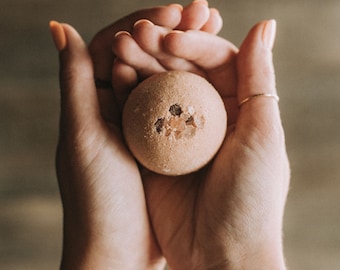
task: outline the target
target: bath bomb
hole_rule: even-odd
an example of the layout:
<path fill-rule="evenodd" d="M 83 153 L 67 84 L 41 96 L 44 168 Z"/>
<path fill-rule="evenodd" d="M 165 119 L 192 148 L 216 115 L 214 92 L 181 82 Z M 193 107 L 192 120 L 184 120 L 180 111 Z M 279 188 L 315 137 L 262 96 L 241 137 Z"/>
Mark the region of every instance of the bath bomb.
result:
<path fill-rule="evenodd" d="M 131 92 L 123 109 L 123 132 L 125 140 L 134 157 L 146 168 L 157 173 L 165 175 L 181 175 L 191 173 L 205 166 L 216 154 L 225 138 L 227 126 L 227 116 L 224 104 L 218 92 L 205 78 L 192 73 L 181 71 L 170 71 L 156 74 L 143 81 Z"/>

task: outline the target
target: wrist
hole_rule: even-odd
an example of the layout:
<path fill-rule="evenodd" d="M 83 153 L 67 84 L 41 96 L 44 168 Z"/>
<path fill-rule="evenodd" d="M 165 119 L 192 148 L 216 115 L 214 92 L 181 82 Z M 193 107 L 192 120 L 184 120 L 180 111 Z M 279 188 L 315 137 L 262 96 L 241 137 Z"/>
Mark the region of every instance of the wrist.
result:
<path fill-rule="evenodd" d="M 284 260 L 283 248 L 281 242 L 274 243 L 270 241 L 270 245 L 263 246 L 259 245 L 244 245 L 239 243 L 235 244 L 230 243 L 219 250 L 213 249 L 203 255 L 205 256 L 200 256 L 199 264 L 194 267 L 195 270 L 241 270 L 245 269 L 260 270 L 286 270 L 285 259 Z"/>
<path fill-rule="evenodd" d="M 258 246 L 250 247 L 246 248 L 243 252 L 239 252 L 239 254 L 234 254 L 234 256 L 228 258 L 228 268 L 223 269 L 234 270 L 248 269 L 257 270 L 286 270 L 285 262 L 283 252 L 283 248 L 281 243 L 273 243 L 264 247 Z"/>
<path fill-rule="evenodd" d="M 231 259 L 222 260 L 219 262 L 209 263 L 204 266 L 195 268 L 197 270 L 242 270 L 246 269 L 259 270 L 286 270 L 286 266 L 284 261 L 283 256 L 274 258 L 275 257 L 263 256 L 247 256 L 246 254 L 246 258 L 239 259 L 229 258 Z"/>
<path fill-rule="evenodd" d="M 122 256 L 122 251 L 118 249 L 112 250 L 106 250 L 99 246 L 95 245 L 89 247 L 75 248 L 77 247 L 64 248 L 62 258 L 60 269 L 63 270 L 84 270 L 88 269 L 107 270 L 119 270 L 124 269 L 128 270 L 141 269 L 156 270 L 160 270 L 164 269 L 165 263 L 164 259 L 160 258 L 155 259 L 149 261 L 148 258 L 141 258 L 130 253 L 128 254 Z"/>
<path fill-rule="evenodd" d="M 118 241 L 109 236 L 106 236 L 97 232 L 90 232 L 79 228 L 76 230 L 68 228 L 64 228 L 63 249 L 62 251 L 61 270 L 84 270 L 88 269 L 109 270 L 116 270 L 124 269 L 128 270 L 141 269 L 159 270 L 164 269 L 165 264 L 165 260 L 159 253 L 152 248 L 147 249 L 153 245 L 148 245 L 148 239 L 144 239 L 145 248 L 135 246 L 139 240 L 126 242 L 125 240 Z"/>

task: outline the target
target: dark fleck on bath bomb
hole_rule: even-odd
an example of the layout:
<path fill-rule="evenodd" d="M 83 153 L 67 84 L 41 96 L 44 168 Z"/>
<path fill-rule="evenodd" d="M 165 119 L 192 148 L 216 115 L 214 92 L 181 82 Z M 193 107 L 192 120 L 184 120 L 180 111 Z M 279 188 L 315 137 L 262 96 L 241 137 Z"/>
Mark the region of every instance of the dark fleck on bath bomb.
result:
<path fill-rule="evenodd" d="M 185 71 L 171 71 L 153 75 L 142 82 L 135 88 L 129 96 L 123 111 L 123 132 L 127 145 L 134 156 L 143 166 L 152 171 L 166 175 L 179 175 L 191 173 L 205 166 L 216 154 L 225 138 L 227 126 L 227 116 L 223 101 L 213 86 L 203 77 Z"/>

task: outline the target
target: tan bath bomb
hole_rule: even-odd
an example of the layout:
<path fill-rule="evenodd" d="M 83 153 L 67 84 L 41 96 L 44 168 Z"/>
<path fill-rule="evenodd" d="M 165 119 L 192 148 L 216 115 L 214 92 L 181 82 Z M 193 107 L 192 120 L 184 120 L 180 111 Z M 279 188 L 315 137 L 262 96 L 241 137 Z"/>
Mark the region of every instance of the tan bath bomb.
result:
<path fill-rule="evenodd" d="M 132 92 L 128 98 L 123 111 L 123 131 L 126 143 L 137 160 L 145 167 L 155 172 L 166 175 L 182 175 L 198 170 L 208 163 L 214 156 L 220 147 L 226 134 L 227 116 L 223 102 L 219 94 L 209 82 L 202 77 L 188 72 L 178 71 L 172 71 L 153 75 L 139 84 Z"/>

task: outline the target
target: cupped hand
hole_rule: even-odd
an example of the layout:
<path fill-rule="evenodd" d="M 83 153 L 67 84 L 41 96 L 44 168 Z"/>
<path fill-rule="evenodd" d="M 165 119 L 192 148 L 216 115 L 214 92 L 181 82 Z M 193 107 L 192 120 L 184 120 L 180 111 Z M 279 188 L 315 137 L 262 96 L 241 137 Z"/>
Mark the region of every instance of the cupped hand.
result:
<path fill-rule="evenodd" d="M 239 107 L 239 103 L 246 98 L 258 93 L 276 94 L 275 79 L 271 52 L 275 35 L 275 21 L 267 21 L 258 24 L 250 31 L 239 51 L 230 43 L 219 37 L 199 31 L 173 32 L 163 28 L 157 32 L 162 39 L 162 46 L 153 46 L 136 30 L 132 37 L 124 36 L 126 41 L 139 46 L 141 50 L 137 52 L 147 57 L 149 62 L 156 61 L 160 64 L 156 69 L 146 71 L 150 74 L 167 70 L 167 66 L 162 63 L 164 55 L 172 55 L 173 64 L 181 70 L 180 62 L 184 60 L 187 64 L 182 69 L 202 74 L 213 84 L 223 98 L 228 115 L 228 132 L 223 145 L 213 161 L 200 171 L 189 175 L 174 177 L 163 176 L 147 171 L 143 174 L 144 185 L 151 222 L 160 247 L 169 264 L 171 269 L 285 269 L 281 241 L 282 219 L 289 182 L 289 166 L 285 148 L 284 134 L 281 123 L 278 105 L 274 98 L 264 97 L 253 98 Z M 120 45 L 122 37 L 118 37 L 114 46 L 115 51 L 121 59 L 119 65 L 130 70 L 130 74 L 135 74 L 134 80 L 144 73 L 148 64 L 133 61 Z M 132 76 L 121 80 L 126 95 L 129 84 L 133 84 Z M 150 24 L 143 23 L 145 29 L 151 28 Z"/>
<path fill-rule="evenodd" d="M 218 31 L 218 18 L 211 16 L 207 5 L 203 3 L 189 5 L 183 10 L 177 5 L 147 9 L 128 16 L 101 31 L 94 39 L 88 48 L 77 32 L 69 25 L 51 22 L 51 30 L 60 54 L 60 78 L 61 100 L 60 132 L 56 160 L 57 174 L 62 198 L 64 215 L 64 235 L 62 269 L 163 269 L 164 261 L 149 222 L 141 176 L 135 161 L 126 148 L 121 137 L 121 133 L 114 114 L 109 113 L 115 111 L 112 91 L 105 89 L 96 89 L 95 78 L 106 81 L 108 73 L 111 78 L 112 55 L 111 44 L 115 32 L 131 28 L 136 20 L 143 18 L 151 19 L 169 28 L 181 27 L 204 28 L 208 31 Z M 194 21 L 188 17 L 190 9 L 205 13 L 204 22 Z"/>
<path fill-rule="evenodd" d="M 61 75 L 61 108 L 60 133 L 56 161 L 58 180 L 63 203 L 64 217 L 64 237 L 62 269 L 135 269 L 136 265 L 146 269 L 151 268 L 161 269 L 164 263 L 150 227 L 146 208 L 143 188 L 140 175 L 136 163 L 124 146 L 121 139 L 119 130 L 102 120 L 93 77 L 93 71 L 90 56 L 84 43 L 74 29 L 67 25 L 59 25 L 54 23 L 51 28 L 65 38 L 65 44 L 60 51 Z"/>
<path fill-rule="evenodd" d="M 146 19 L 151 21 L 158 25 L 168 29 L 187 30 L 200 30 L 214 34 L 216 34 L 222 29 L 222 19 L 217 9 L 213 8 L 209 8 L 208 4 L 206 0 L 196 0 L 184 7 L 178 4 L 171 4 L 167 6 L 160 6 L 137 11 L 119 20 L 113 24 L 106 27 L 97 33 L 89 45 L 89 49 L 93 63 L 94 69 L 94 74 L 97 84 L 97 90 L 102 116 L 108 121 L 119 125 L 120 119 L 120 111 L 116 109 L 121 107 L 121 102 L 116 100 L 116 96 L 113 92 L 106 89 L 112 87 L 112 77 L 114 81 L 116 76 L 112 76 L 113 63 L 115 63 L 116 55 L 112 53 L 112 45 L 115 39 L 115 35 L 119 32 L 132 33 L 136 22 L 142 19 Z M 131 76 L 129 69 L 122 68 L 119 72 L 123 78 Z M 113 85 L 115 89 L 117 85 Z"/>

